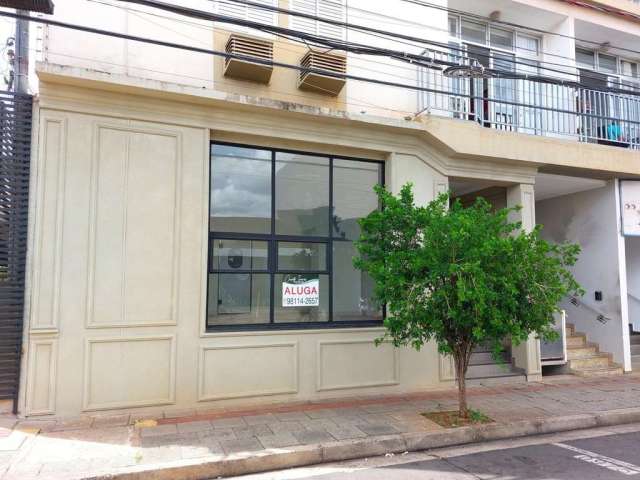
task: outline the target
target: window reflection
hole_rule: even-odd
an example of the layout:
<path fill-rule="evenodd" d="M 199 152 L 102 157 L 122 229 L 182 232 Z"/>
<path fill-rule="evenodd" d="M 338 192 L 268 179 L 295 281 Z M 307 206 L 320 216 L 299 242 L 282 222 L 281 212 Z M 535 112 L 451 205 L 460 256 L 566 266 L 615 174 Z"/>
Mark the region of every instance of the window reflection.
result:
<path fill-rule="evenodd" d="M 327 236 L 329 232 L 329 158 L 278 152 L 276 156 L 276 233 L 290 235 Z"/>
<path fill-rule="evenodd" d="M 210 230 L 217 231 L 252 233 L 270 233 L 271 205 L 271 151 L 222 145 L 213 145 L 212 149 L 210 215 Z"/>

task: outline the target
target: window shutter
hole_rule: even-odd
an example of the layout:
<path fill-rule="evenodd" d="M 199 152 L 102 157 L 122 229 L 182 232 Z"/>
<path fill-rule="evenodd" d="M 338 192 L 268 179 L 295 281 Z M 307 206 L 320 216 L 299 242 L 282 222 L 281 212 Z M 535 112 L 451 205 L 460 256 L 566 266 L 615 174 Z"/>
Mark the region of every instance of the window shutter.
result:
<path fill-rule="evenodd" d="M 319 17 L 334 21 L 344 22 L 346 16 L 344 0 L 317 0 L 318 10 L 317 15 Z M 343 27 L 322 22 L 318 22 L 318 34 L 321 36 L 342 40 L 344 39 L 345 28 Z"/>
<path fill-rule="evenodd" d="M 228 0 L 216 0 L 216 13 L 227 16 L 269 25 L 275 25 L 277 22 L 277 13 L 273 11 L 268 10 L 246 5 Z M 276 0 L 252 0 L 253 2 L 262 4 L 268 6 L 275 6 Z"/>
<path fill-rule="evenodd" d="M 291 15 L 290 18 L 290 26 L 292 29 L 311 34 L 316 34 L 317 22 L 314 20 Z M 316 0 L 291 0 L 290 7 L 292 11 L 317 16 L 316 5 Z"/>
<path fill-rule="evenodd" d="M 247 6 L 242 4 L 229 1 L 221 0 L 217 0 L 215 3 L 216 10 L 215 10 L 217 14 L 241 19 L 246 19 L 247 15 Z"/>
<path fill-rule="evenodd" d="M 267 25 L 277 25 L 277 12 L 270 10 L 262 9 L 257 7 L 249 6 L 247 10 L 247 20 L 256 22 L 261 23 Z M 276 0 L 252 0 L 253 2 L 272 7 L 276 6 Z"/>

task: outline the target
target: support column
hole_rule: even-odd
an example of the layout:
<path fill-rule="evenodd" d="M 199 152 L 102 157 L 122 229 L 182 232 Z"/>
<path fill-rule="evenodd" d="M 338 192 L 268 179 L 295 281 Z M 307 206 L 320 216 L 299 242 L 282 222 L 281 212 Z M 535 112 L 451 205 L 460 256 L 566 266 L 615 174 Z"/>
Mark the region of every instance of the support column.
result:
<path fill-rule="evenodd" d="M 507 207 L 522 206 L 521 210 L 517 212 L 513 212 L 510 218 L 511 221 L 521 221 L 523 229 L 528 232 L 534 228 L 535 224 L 535 202 L 534 189 L 533 185 L 527 184 L 518 184 L 507 188 Z M 517 346 L 512 346 L 512 355 L 515 366 L 524 370 L 528 381 L 537 381 L 541 379 L 542 374 L 540 348 L 540 341 L 532 334 L 527 341 Z"/>

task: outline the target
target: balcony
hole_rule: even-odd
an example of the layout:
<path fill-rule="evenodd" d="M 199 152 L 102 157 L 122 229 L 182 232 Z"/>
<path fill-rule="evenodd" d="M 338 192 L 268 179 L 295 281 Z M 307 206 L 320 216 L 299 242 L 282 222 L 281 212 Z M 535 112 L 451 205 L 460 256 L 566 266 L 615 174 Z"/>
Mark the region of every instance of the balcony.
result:
<path fill-rule="evenodd" d="M 421 113 L 477 122 L 485 128 L 606 145 L 635 150 L 640 150 L 640 92 L 623 93 L 596 90 L 574 85 L 559 85 L 530 80 L 502 78 L 448 78 L 440 70 L 422 69 L 419 76 L 419 86 L 426 90 L 419 95 L 418 109 Z"/>

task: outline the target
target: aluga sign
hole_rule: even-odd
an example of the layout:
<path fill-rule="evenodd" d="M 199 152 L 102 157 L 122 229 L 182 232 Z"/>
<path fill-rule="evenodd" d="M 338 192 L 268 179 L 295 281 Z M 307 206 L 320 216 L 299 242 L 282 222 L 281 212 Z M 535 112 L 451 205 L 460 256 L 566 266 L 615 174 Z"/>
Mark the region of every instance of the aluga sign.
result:
<path fill-rule="evenodd" d="M 312 306 L 319 306 L 319 279 L 313 279 L 309 280 L 303 280 L 298 283 L 283 282 L 282 287 L 282 306 L 285 307 Z"/>

